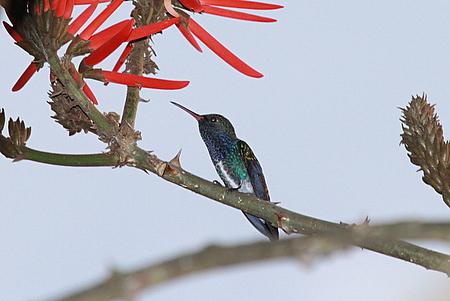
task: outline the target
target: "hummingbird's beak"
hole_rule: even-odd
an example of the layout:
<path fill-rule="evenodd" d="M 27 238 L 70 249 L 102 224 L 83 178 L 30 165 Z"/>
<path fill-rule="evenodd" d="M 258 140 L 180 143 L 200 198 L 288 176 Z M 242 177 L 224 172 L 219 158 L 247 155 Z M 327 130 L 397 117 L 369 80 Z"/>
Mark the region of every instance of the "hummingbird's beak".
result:
<path fill-rule="evenodd" d="M 198 121 L 201 121 L 204 117 L 201 115 L 194 112 L 179 104 L 175 102 L 171 101 L 171 103 L 185 111 L 192 116 Z"/>

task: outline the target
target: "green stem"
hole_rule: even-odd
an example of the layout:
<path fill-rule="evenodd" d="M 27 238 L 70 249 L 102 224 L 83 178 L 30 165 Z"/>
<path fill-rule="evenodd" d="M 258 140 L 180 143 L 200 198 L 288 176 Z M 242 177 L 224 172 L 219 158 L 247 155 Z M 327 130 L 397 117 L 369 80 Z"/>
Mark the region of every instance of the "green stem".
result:
<path fill-rule="evenodd" d="M 112 166 L 116 166 L 119 161 L 118 157 L 110 153 L 88 154 L 61 154 L 45 152 L 36 150 L 26 147 L 22 148 L 23 156 L 16 158 L 21 159 L 33 161 L 47 164 L 63 166 L 82 167 L 91 167 Z"/>
<path fill-rule="evenodd" d="M 121 123 L 124 124 L 126 123 L 134 129 L 138 106 L 140 101 L 140 89 L 136 87 L 127 87 L 127 95 L 123 110 Z M 146 39 L 141 41 L 135 42 L 134 48 L 130 54 L 129 58 L 130 64 L 130 73 L 137 75 L 142 75 L 144 67 L 144 53 L 148 45 L 148 40 Z"/>
<path fill-rule="evenodd" d="M 140 101 L 140 89 L 136 87 L 127 87 L 127 94 L 124 106 L 122 115 L 121 124 L 127 125 L 134 129 L 138 106 Z M 145 52 L 149 46 L 149 42 L 148 38 L 143 39 L 143 40 L 135 42 L 132 50 L 128 58 L 129 73 L 140 76 L 144 74 L 144 64 Z M 141 3 L 135 1 L 135 8 L 133 11 L 132 16 L 134 16 L 137 25 L 140 26 L 144 25 L 145 21 L 144 15 L 144 9 Z M 154 7 L 151 4 L 150 7 Z"/>

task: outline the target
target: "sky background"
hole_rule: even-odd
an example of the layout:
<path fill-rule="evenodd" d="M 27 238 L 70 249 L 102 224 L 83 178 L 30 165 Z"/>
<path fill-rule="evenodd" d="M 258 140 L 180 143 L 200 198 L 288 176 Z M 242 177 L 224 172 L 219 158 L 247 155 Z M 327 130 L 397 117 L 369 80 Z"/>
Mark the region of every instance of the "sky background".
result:
<path fill-rule="evenodd" d="M 169 160 L 182 147 L 182 165 L 188 170 L 207 179 L 218 179 L 193 119 L 168 102 L 175 100 L 200 113 L 220 113 L 232 121 L 239 137 L 251 145 L 263 167 L 272 198 L 290 210 L 332 221 L 359 222 L 367 215 L 374 223 L 408 219 L 436 220 L 448 218 L 450 212 L 438 194 L 423 183 L 416 167 L 410 164 L 404 148 L 400 145 L 400 106 L 405 106 L 413 94 L 427 93 L 431 102 L 435 103 L 445 130 L 450 128 L 450 1 L 367 1 L 279 1 L 286 9 L 264 14 L 280 20 L 274 24 L 261 24 L 196 15 L 196 20 L 249 64 L 266 75 L 262 80 L 247 78 L 228 66 L 206 48 L 203 54 L 197 53 L 174 28 L 154 38 L 161 78 L 191 80 L 190 87 L 180 91 L 143 90 L 142 95 L 152 101 L 140 106 L 136 127 L 144 134 L 140 145 Z M 229 244 L 263 239 L 237 210 L 224 206 L 132 168 L 62 168 L 30 162 L 13 163 L 2 157 L 0 163 L 0 299 L 11 301 L 47 300 L 102 279 L 114 268 L 126 270 L 200 248 L 212 243 Z M 298 300 L 397 300 L 448 300 L 450 286 L 446 275 L 364 250 L 356 249 L 306 266 L 289 260 L 225 269 L 195 276 L 162 286 L 141 297 L 138 301 L 185 300 L 274 300 L 294 298 Z M 47 103 L 48 68 L 44 67 L 20 92 L 14 94 L 9 90 L 32 58 L 14 45 L 4 30 L 0 30 L 0 85 L 1 105 L 9 118 L 20 116 L 34 130 L 27 146 L 52 152 L 85 153 L 104 151 L 104 146 L 95 136 L 80 134 L 72 137 L 49 117 L 52 113 Z M 121 112 L 125 91 L 123 86 L 90 83 L 100 101 L 99 110 Z M 111 21 L 117 21 L 129 14 L 124 8 Z M 101 65 L 110 69 L 115 57 Z M 439 251 L 446 248 L 433 244 Z"/>

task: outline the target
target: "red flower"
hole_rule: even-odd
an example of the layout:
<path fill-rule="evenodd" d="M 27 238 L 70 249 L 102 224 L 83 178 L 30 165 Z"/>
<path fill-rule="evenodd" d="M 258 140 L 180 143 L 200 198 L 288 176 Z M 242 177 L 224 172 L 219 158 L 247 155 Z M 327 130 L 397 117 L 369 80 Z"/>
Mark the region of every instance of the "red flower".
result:
<path fill-rule="evenodd" d="M 212 14 L 225 17 L 250 21 L 263 22 L 275 22 L 275 19 L 263 17 L 237 11 L 221 8 L 222 7 L 227 7 L 258 10 L 270 10 L 282 8 L 280 5 L 249 1 L 245 0 L 179 0 L 184 7 L 189 10 L 198 13 L 203 13 Z M 262 74 L 251 67 L 241 60 L 218 41 L 202 27 L 196 22 L 192 18 L 188 17 L 187 21 L 183 24 L 178 24 L 177 27 L 188 41 L 198 50 L 200 50 L 199 46 L 192 34 L 200 40 L 209 48 L 231 66 L 246 75 L 258 78 L 263 76 Z M 169 11 L 168 5 L 170 5 L 170 0 L 165 0 L 166 8 Z M 178 11 L 173 15 L 179 17 Z"/>
<path fill-rule="evenodd" d="M 111 82 L 137 87 L 164 89 L 180 89 L 188 85 L 189 81 L 175 81 L 158 79 L 118 72 L 133 48 L 134 42 L 162 31 L 170 26 L 175 25 L 190 44 L 201 53 L 201 48 L 197 41 L 199 40 L 232 67 L 246 75 L 258 78 L 264 76 L 251 67 L 230 51 L 188 15 L 185 11 L 210 14 L 236 19 L 259 22 L 275 22 L 275 19 L 255 15 L 228 9 L 230 8 L 261 10 L 271 10 L 280 8 L 283 6 L 272 4 L 243 0 L 180 0 L 174 7 L 171 0 L 164 0 L 164 6 L 171 17 L 162 21 L 133 29 L 134 19 L 121 21 L 102 30 L 97 32 L 100 27 L 117 9 L 126 0 L 36 0 L 34 9 L 29 12 L 39 19 L 44 13 L 47 18 L 56 18 L 53 24 L 67 24 L 72 16 L 74 5 L 90 5 L 68 25 L 66 32 L 56 32 L 57 49 L 71 40 L 71 42 L 66 53 L 70 56 L 87 55 L 82 61 L 79 68 L 80 74 L 72 66 L 70 71 L 75 80 L 82 86 L 86 96 L 90 98 L 93 103 L 97 102 L 96 98 L 84 81 L 83 77 L 96 79 L 106 83 Z M 19 46 L 33 54 L 35 58 L 14 86 L 13 90 L 17 92 L 43 64 L 39 63 L 45 61 L 45 51 L 33 48 L 28 51 L 28 47 L 36 47 L 37 43 L 28 43 L 16 28 L 4 22 L 4 26 Z M 123 43 L 128 43 L 111 72 L 99 69 L 93 69 L 95 65 L 100 63 L 117 49 Z M 99 3 L 105 3 L 110 2 L 78 36 L 75 36 L 80 29 L 94 13 Z"/>
<path fill-rule="evenodd" d="M 93 66 L 101 62 L 120 46 L 123 42 L 127 41 L 128 36 L 129 36 L 135 21 L 131 19 L 125 22 L 119 29 L 121 29 L 114 36 L 105 42 L 99 47 L 93 51 L 92 51 L 90 55 L 83 59 L 83 63 L 89 66 Z"/>
<path fill-rule="evenodd" d="M 21 43 L 19 42 L 23 41 L 23 37 L 18 33 L 17 33 L 11 25 L 4 21 L 3 20 L 3 24 L 5 28 L 10 35 L 15 41 L 17 43 Z"/>
<path fill-rule="evenodd" d="M 34 62 L 30 63 L 30 64 L 19 78 L 15 84 L 12 89 L 13 92 L 20 90 L 29 80 L 38 70 L 38 64 Z"/>
<path fill-rule="evenodd" d="M 73 36 L 78 32 L 78 31 L 92 15 L 97 7 L 98 3 L 99 2 L 95 1 L 72 22 L 69 27 L 67 31 L 67 33 Z"/>
<path fill-rule="evenodd" d="M 128 56 L 134 47 L 134 44 L 132 43 L 128 43 L 127 45 L 120 56 L 114 67 L 112 71 L 116 72 L 119 71 L 122 66 L 125 62 Z"/>
<path fill-rule="evenodd" d="M 112 2 L 86 27 L 80 35 L 80 37 L 84 40 L 85 40 L 89 39 L 96 30 L 102 25 L 123 2 L 125 0 L 112 0 Z"/>
<path fill-rule="evenodd" d="M 59 47 L 71 39 L 73 43 L 69 46 L 68 51 L 75 49 L 83 51 L 83 46 L 79 45 L 81 41 L 87 42 L 89 55 L 83 59 L 79 69 L 86 71 L 86 75 L 77 71 L 71 63 L 68 69 L 74 79 L 80 86 L 85 94 L 94 104 L 98 103 L 94 94 L 82 77 L 93 78 L 107 83 L 112 82 L 130 86 L 161 89 L 181 89 L 188 85 L 189 81 L 175 81 L 150 78 L 117 72 L 123 64 L 134 46 L 128 41 L 141 39 L 175 24 L 178 20 L 174 18 L 155 24 L 132 30 L 134 19 L 127 20 L 119 22 L 95 34 L 98 29 L 125 0 L 113 0 L 83 31 L 76 39 L 75 36 L 78 31 L 94 13 L 99 2 L 110 2 L 110 0 L 42 0 L 36 2 L 33 11 L 34 17 L 40 17 L 44 13 L 51 11 L 47 17 L 69 20 L 72 16 L 74 5 L 83 4 L 90 4 L 68 27 L 67 31 L 58 39 L 63 41 Z M 30 64 L 13 87 L 13 92 L 21 89 L 41 66 L 45 56 L 40 54 L 40 49 L 28 51 L 36 56 L 35 60 Z M 92 69 L 93 66 L 98 64 L 111 54 L 124 42 L 128 42 L 127 46 L 119 59 L 112 72 L 99 69 Z M 6 29 L 17 44 L 27 43 L 14 27 L 3 21 Z M 22 46 L 27 50 L 28 45 Z"/>
<path fill-rule="evenodd" d="M 112 82 L 129 86 L 143 88 L 149 88 L 169 90 L 181 89 L 185 87 L 189 84 L 189 81 L 178 81 L 144 77 L 132 74 L 122 73 L 111 71 L 106 71 L 99 69 L 93 69 L 86 72 L 85 76 L 89 78 L 97 79 L 106 83 Z"/>

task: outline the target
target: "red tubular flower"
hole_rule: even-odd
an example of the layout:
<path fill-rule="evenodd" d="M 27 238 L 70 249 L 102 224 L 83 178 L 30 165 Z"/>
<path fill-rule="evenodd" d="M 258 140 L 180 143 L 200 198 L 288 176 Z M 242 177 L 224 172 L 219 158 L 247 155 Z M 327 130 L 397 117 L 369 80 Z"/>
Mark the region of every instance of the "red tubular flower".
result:
<path fill-rule="evenodd" d="M 167 80 L 154 78 L 150 78 L 131 74 L 114 72 L 110 71 L 106 71 L 100 70 L 101 74 L 100 79 L 107 83 L 107 82 L 111 82 L 139 88 L 143 87 L 148 88 L 168 90 L 182 89 L 188 85 L 190 81 L 183 81 Z"/>
<path fill-rule="evenodd" d="M 283 8 L 283 6 L 274 4 L 265 3 L 257 2 L 242 0 L 201 0 L 202 4 L 207 5 L 211 5 L 225 7 L 240 8 L 244 9 L 263 10 L 273 10 Z"/>
<path fill-rule="evenodd" d="M 65 9 L 64 16 L 65 19 L 69 19 L 72 15 L 74 7 L 74 0 L 66 0 L 66 5 Z"/>
<path fill-rule="evenodd" d="M 94 105 L 98 105 L 98 101 L 96 97 L 93 92 L 83 79 L 82 79 L 80 75 L 73 64 L 74 63 L 71 63 L 69 69 L 70 74 L 71 74 L 74 79 L 78 84 L 78 85 L 82 86 L 82 89 L 87 98 L 89 98 Z"/>
<path fill-rule="evenodd" d="M 112 0 L 112 1 L 91 23 L 80 35 L 80 37 L 84 40 L 85 40 L 89 39 L 96 30 L 105 22 L 118 7 L 122 4 L 124 0 Z"/>
<path fill-rule="evenodd" d="M 37 15 L 41 15 L 41 11 L 40 4 L 38 3 L 36 3 L 34 8 L 35 10 L 35 14 Z"/>
<path fill-rule="evenodd" d="M 280 5 L 244 0 L 178 0 L 184 7 L 194 12 L 205 13 L 231 18 L 249 21 L 264 22 L 275 22 L 275 19 L 264 17 L 237 11 L 221 8 L 226 7 L 262 10 L 270 10 L 282 8 Z M 187 29 L 182 22 L 177 24 L 177 27 L 190 44 L 200 51 L 200 47 L 194 37 L 194 36 L 201 40 L 204 44 L 227 63 L 237 70 L 246 75 L 258 78 L 262 77 L 263 75 L 248 65 L 240 59 L 219 42 L 210 34 L 189 16 L 185 23 L 187 23 Z M 175 15 L 179 15 L 177 11 Z"/>
<path fill-rule="evenodd" d="M 83 81 L 83 85 L 84 84 L 82 89 L 86 96 L 87 97 L 89 98 L 94 105 L 97 105 L 98 103 L 98 101 L 95 95 L 88 85 L 87 84 L 87 83 Z"/>
<path fill-rule="evenodd" d="M 92 15 L 95 11 L 99 2 L 96 1 L 93 3 L 76 18 L 70 25 L 67 31 L 70 35 L 74 36 L 78 31 Z"/>
<path fill-rule="evenodd" d="M 190 44 L 197 50 L 200 52 L 203 52 L 200 46 L 193 35 L 191 33 L 183 24 L 180 23 L 176 24 L 176 25 L 179 30 Z"/>
<path fill-rule="evenodd" d="M 59 1 L 61 0 L 52 0 L 51 3 L 51 10 L 52 10 L 56 11 L 59 4 Z"/>
<path fill-rule="evenodd" d="M 58 0 L 58 1 L 56 9 L 56 16 L 59 17 L 63 17 L 65 13 L 66 4 L 66 0 Z"/>
<path fill-rule="evenodd" d="M 120 46 L 123 42 L 127 40 L 127 39 L 130 34 L 132 27 L 134 24 L 134 19 L 131 19 L 126 22 L 118 33 L 110 38 L 110 39 L 97 49 L 93 51 L 90 55 L 86 57 L 83 61 L 87 66 L 94 66 L 102 61 Z"/>
<path fill-rule="evenodd" d="M 3 21 L 3 24 L 5 28 L 9 34 L 15 41 L 17 43 L 23 41 L 23 37 L 15 31 L 13 27 L 5 21 Z"/>
<path fill-rule="evenodd" d="M 30 79 L 37 71 L 38 69 L 38 64 L 34 62 L 32 62 L 25 70 L 19 78 L 12 88 L 12 91 L 15 92 L 20 90 Z"/>
<path fill-rule="evenodd" d="M 51 7 L 50 2 L 49 0 L 44 0 L 44 12 L 48 12 L 46 11 L 50 10 Z"/>
<path fill-rule="evenodd" d="M 42 18 L 41 13 L 53 10 L 52 14 L 46 14 L 45 18 L 65 18 L 57 20 L 54 24 L 62 24 L 55 29 L 56 50 L 72 39 L 66 54 L 74 56 L 89 54 L 83 59 L 79 69 L 83 71 L 83 74 L 79 74 L 73 65 L 71 73 L 85 94 L 96 105 L 97 99 L 88 85 L 84 82 L 83 77 L 96 79 L 106 83 L 112 82 L 129 86 L 171 90 L 185 88 L 190 81 L 180 81 L 159 79 L 118 72 L 125 62 L 133 48 L 133 43 L 164 30 L 174 24 L 189 43 L 197 50 L 201 52 L 202 50 L 197 40 L 198 39 L 229 65 L 247 76 L 258 78 L 264 76 L 251 67 L 230 51 L 195 21 L 186 14 L 185 10 L 256 22 L 275 22 L 275 19 L 255 15 L 226 8 L 262 10 L 270 10 L 283 8 L 279 5 L 271 4 L 246 0 L 178 0 L 177 7 L 173 7 L 171 0 L 164 0 L 164 6 L 166 10 L 172 17 L 162 21 L 133 29 L 134 20 L 124 20 L 97 32 L 100 27 L 118 8 L 125 0 L 41 0 L 33 2 L 37 5 L 27 12 L 34 18 Z M 34 62 L 30 64 L 14 86 L 13 91 L 21 89 L 30 78 L 41 66 L 41 62 L 45 60 L 45 52 L 32 43 L 23 43 L 19 45 L 35 56 Z M 92 67 L 100 63 L 125 42 L 127 43 L 112 71 L 104 71 L 100 69 L 92 69 Z M 110 3 L 81 33 L 78 38 L 74 38 L 76 34 L 94 13 L 99 3 L 106 3 Z M 73 13 L 74 5 L 90 5 L 80 15 L 75 18 L 67 28 L 67 32 L 62 32 Z M 24 40 L 22 36 L 16 32 L 15 28 L 7 23 L 3 22 L 6 29 L 17 44 Z M 26 47 L 31 47 L 28 51 Z M 179 8 L 180 3 L 183 7 Z"/>
<path fill-rule="evenodd" d="M 187 8 L 195 12 L 200 13 L 205 13 L 217 15 L 230 18 L 239 19 L 250 21 L 263 22 L 274 22 L 277 20 L 273 19 L 235 11 L 216 7 L 217 6 L 227 7 L 242 8 L 250 9 L 269 10 L 280 8 L 282 6 L 256 2 L 247 1 L 239 0 L 217 0 L 208 2 L 208 0 L 204 1 L 200 0 L 180 0 L 181 3 Z"/>
<path fill-rule="evenodd" d="M 110 0 L 74 0 L 74 4 L 77 5 L 91 4 L 98 3 L 104 3 L 112 1 Z"/>
<path fill-rule="evenodd" d="M 124 49 L 118 60 L 112 70 L 114 72 L 118 72 L 122 66 L 125 62 L 128 56 L 134 47 L 134 44 L 130 42 L 127 45 Z"/>
<path fill-rule="evenodd" d="M 95 34 L 89 39 L 89 49 L 94 50 L 98 48 L 106 42 L 113 36 L 117 35 L 129 21 L 130 20 L 125 20 L 114 24 Z"/>
<path fill-rule="evenodd" d="M 199 13 L 203 11 L 202 3 L 198 0 L 180 0 L 180 3 L 187 8 L 195 12 Z"/>
<path fill-rule="evenodd" d="M 212 6 L 207 5 L 203 5 L 202 8 L 203 8 L 203 12 L 206 13 L 225 17 L 250 21 L 259 22 L 276 22 L 276 20 L 271 18 L 263 17 L 251 14 L 235 11 L 230 10 Z"/>
<path fill-rule="evenodd" d="M 128 41 L 133 41 L 138 40 L 156 33 L 160 32 L 165 29 L 175 24 L 179 23 L 180 19 L 178 17 L 176 18 L 172 18 L 159 22 L 151 24 L 134 29 L 133 30 L 128 38 Z"/>
<path fill-rule="evenodd" d="M 197 38 L 198 38 L 209 48 L 217 55 L 234 68 L 239 71 L 248 76 L 252 77 L 259 78 L 263 77 L 263 75 L 248 65 L 240 59 L 225 47 L 218 41 L 196 22 L 191 18 L 189 20 L 188 27 Z"/>

